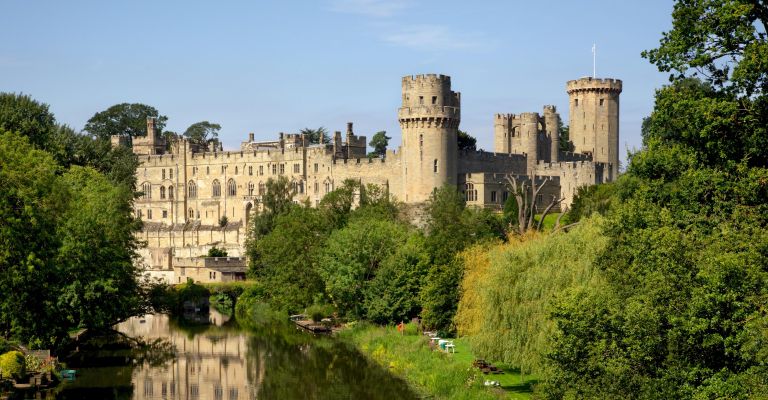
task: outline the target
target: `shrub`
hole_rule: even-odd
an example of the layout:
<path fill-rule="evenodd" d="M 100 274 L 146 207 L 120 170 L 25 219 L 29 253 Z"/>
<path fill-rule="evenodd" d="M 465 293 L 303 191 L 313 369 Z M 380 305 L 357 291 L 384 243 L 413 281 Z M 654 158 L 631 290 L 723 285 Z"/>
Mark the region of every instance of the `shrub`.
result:
<path fill-rule="evenodd" d="M 221 249 L 215 246 L 214 246 L 209 249 L 207 256 L 210 257 L 227 257 L 228 253 L 225 249 Z"/>
<path fill-rule="evenodd" d="M 326 304 L 316 304 L 306 308 L 305 313 L 315 322 L 320 322 L 324 318 L 328 317 L 332 314 L 334 310 L 333 306 Z"/>
<path fill-rule="evenodd" d="M 23 378 L 26 374 L 26 366 L 25 359 L 22 353 L 18 351 L 10 351 L 0 356 L 0 370 L 2 374 L 1 377 L 4 379 L 14 379 L 18 380 Z"/>

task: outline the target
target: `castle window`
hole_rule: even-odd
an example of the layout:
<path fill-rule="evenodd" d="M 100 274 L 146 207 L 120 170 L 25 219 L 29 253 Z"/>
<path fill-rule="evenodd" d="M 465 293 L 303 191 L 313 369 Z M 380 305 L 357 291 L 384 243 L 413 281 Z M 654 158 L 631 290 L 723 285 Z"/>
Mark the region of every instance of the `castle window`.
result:
<path fill-rule="evenodd" d="M 140 219 L 142 218 L 142 210 L 137 210 L 136 213 L 136 217 Z"/>
<path fill-rule="evenodd" d="M 221 186 L 219 181 L 218 180 L 214 180 L 212 186 L 212 197 L 220 197 L 221 195 Z"/>
<path fill-rule="evenodd" d="M 264 195 L 265 193 L 265 184 L 261 182 L 259 182 L 258 187 L 258 194 L 260 195 Z"/>
<path fill-rule="evenodd" d="M 423 96 L 419 96 L 419 105 L 423 105 L 424 103 L 424 98 Z"/>
<path fill-rule="evenodd" d="M 147 219 L 152 219 L 152 210 L 150 209 L 148 210 L 147 211 Z"/>
<path fill-rule="evenodd" d="M 474 184 L 469 182 L 468 181 L 465 185 L 465 201 L 469 202 L 470 201 L 476 201 L 477 199 L 477 192 L 474 188 Z"/>
<path fill-rule="evenodd" d="M 263 169 L 263 165 L 261 166 L 259 166 L 259 173 L 260 177 L 262 175 L 264 175 Z"/>
<path fill-rule="evenodd" d="M 602 107 L 604 104 L 604 99 L 600 99 L 599 101 L 599 105 Z"/>
<path fill-rule="evenodd" d="M 277 173 L 277 164 L 272 164 L 272 175 L 276 175 Z"/>
<path fill-rule="evenodd" d="M 509 197 L 509 193 L 508 191 L 504 191 L 502 194 L 502 200 L 503 204 L 504 202 L 505 204 Z"/>
<path fill-rule="evenodd" d="M 238 173 L 238 168 L 236 165 L 235 170 L 235 175 L 239 174 Z"/>
<path fill-rule="evenodd" d="M 436 173 L 438 172 L 438 161 L 439 160 L 435 159 L 433 165 L 433 172 Z"/>
<path fill-rule="evenodd" d="M 165 187 L 161 186 L 160 187 L 160 199 L 165 199 L 165 191 L 166 191 Z"/>
<path fill-rule="evenodd" d="M 163 210 L 162 213 L 162 218 L 165 219 L 167 218 L 167 210 Z"/>
<path fill-rule="evenodd" d="M 174 198 L 174 186 L 169 186 L 168 189 L 168 198 L 171 200 L 175 199 Z"/>
<path fill-rule="evenodd" d="M 253 167 L 251 166 L 248 167 L 248 172 L 249 176 L 253 175 Z"/>
<path fill-rule="evenodd" d="M 151 199 L 151 184 L 149 183 L 144 183 L 142 186 L 143 198 L 147 199 Z"/>
<path fill-rule="evenodd" d="M 169 179 L 173 179 L 173 169 L 171 169 L 173 168 L 169 169 Z"/>
<path fill-rule="evenodd" d="M 224 174 L 225 172 L 225 166 L 222 165 L 221 168 L 221 174 Z"/>
<path fill-rule="evenodd" d="M 197 167 L 192 167 L 192 175 L 195 176 L 197 171 Z"/>
<path fill-rule="evenodd" d="M 230 178 L 227 184 L 227 195 L 230 196 L 236 196 L 236 184 L 234 180 Z"/>
<path fill-rule="evenodd" d="M 497 192 L 495 191 L 491 191 L 491 201 L 492 203 L 496 203 L 497 201 Z"/>
<path fill-rule="evenodd" d="M 296 181 L 292 181 L 291 183 L 291 187 L 293 194 L 298 193 L 298 185 Z"/>
<path fill-rule="evenodd" d="M 318 163 L 314 163 L 314 172 L 317 173 L 318 173 L 319 169 L 318 167 Z"/>
<path fill-rule="evenodd" d="M 193 199 L 195 199 L 196 198 L 197 190 L 195 182 L 190 180 L 188 184 L 188 198 Z"/>
<path fill-rule="evenodd" d="M 330 182 L 325 182 L 325 192 L 326 194 L 330 192 L 331 190 Z"/>
<path fill-rule="evenodd" d="M 206 168 L 206 174 L 209 175 L 210 173 L 210 168 L 208 165 Z"/>
<path fill-rule="evenodd" d="M 578 107 L 579 103 L 579 100 L 578 99 L 574 99 L 574 103 L 575 107 Z"/>
<path fill-rule="evenodd" d="M 162 179 L 165 180 L 166 178 L 166 170 L 164 169 L 162 169 Z"/>
<path fill-rule="evenodd" d="M 281 163 L 279 167 L 279 174 L 282 175 L 285 173 L 285 164 L 283 163 Z"/>
<path fill-rule="evenodd" d="M 437 96 L 432 96 L 432 105 L 436 105 L 437 103 Z"/>
<path fill-rule="evenodd" d="M 319 185 L 316 181 L 314 184 L 314 192 L 316 195 L 319 191 Z"/>
<path fill-rule="evenodd" d="M 422 147 L 423 147 L 423 134 L 420 134 L 419 137 L 419 146 Z"/>
<path fill-rule="evenodd" d="M 537 201 L 535 201 L 539 204 L 542 204 L 543 202 L 543 194 L 538 194 L 537 197 Z"/>
<path fill-rule="evenodd" d="M 294 171 L 292 172 L 296 173 L 300 173 L 300 164 L 296 163 L 294 165 Z"/>
<path fill-rule="evenodd" d="M 254 195 L 254 191 L 255 187 L 253 183 L 251 182 L 249 182 L 248 185 L 248 194 L 249 196 L 253 196 Z"/>

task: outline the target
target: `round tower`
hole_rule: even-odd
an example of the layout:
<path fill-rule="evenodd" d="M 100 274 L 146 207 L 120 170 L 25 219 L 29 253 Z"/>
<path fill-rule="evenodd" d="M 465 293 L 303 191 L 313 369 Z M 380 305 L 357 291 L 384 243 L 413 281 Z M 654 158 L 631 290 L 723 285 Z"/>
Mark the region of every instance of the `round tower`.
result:
<path fill-rule="evenodd" d="M 551 105 L 544 105 L 544 116 L 546 135 L 546 143 L 549 148 L 549 162 L 559 162 L 559 122 L 560 118 L 555 106 Z"/>
<path fill-rule="evenodd" d="M 456 185 L 457 171 L 457 133 L 460 120 L 460 94 L 452 91 L 450 77 L 442 75 L 430 74 L 426 75 L 408 76 L 402 78 L 402 106 L 397 113 L 402 132 L 402 149 L 404 196 L 406 202 L 422 202 L 428 200 L 432 192 L 447 183 Z"/>
<path fill-rule="evenodd" d="M 531 174 L 535 167 L 539 158 L 538 149 L 539 124 L 540 118 L 539 113 L 528 112 L 520 114 L 520 135 L 523 149 L 527 156 L 527 173 Z"/>
<path fill-rule="evenodd" d="M 569 94 L 570 116 L 569 136 L 574 146 L 574 152 L 591 154 L 593 161 L 606 163 L 610 164 L 610 180 L 615 179 L 618 173 L 619 157 L 619 96 L 622 90 L 622 81 L 617 79 L 599 79 L 589 77 L 567 82 L 567 93 Z"/>

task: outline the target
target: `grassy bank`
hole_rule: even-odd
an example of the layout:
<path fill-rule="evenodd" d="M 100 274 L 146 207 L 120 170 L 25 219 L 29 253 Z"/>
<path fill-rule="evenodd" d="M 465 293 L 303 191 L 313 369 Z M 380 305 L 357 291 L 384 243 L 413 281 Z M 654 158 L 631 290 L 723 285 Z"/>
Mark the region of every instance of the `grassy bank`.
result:
<path fill-rule="evenodd" d="M 402 335 L 393 327 L 379 327 L 363 324 L 339 333 L 341 337 L 352 342 L 370 358 L 407 380 L 418 393 L 426 397 L 444 399 L 530 399 L 532 386 L 536 381 L 534 376 L 520 376 L 518 371 L 501 365 L 496 365 L 505 370 L 504 374 L 492 375 L 484 375 L 477 369 L 472 367 L 473 356 L 466 341 L 462 339 L 454 340 L 456 353 L 448 353 L 430 349 L 428 337 L 414 333 Z M 483 386 L 486 380 L 498 381 L 501 386 L 495 388 Z"/>

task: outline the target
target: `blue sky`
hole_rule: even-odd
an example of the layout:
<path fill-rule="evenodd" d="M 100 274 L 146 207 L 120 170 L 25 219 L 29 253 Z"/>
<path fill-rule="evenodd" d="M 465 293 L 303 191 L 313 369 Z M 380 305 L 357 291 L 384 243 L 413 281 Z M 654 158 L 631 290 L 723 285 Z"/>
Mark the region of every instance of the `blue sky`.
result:
<path fill-rule="evenodd" d="M 6 34 L 0 44 L 0 91 L 26 93 L 49 105 L 59 121 L 79 130 L 94 113 L 120 102 L 149 103 L 169 118 L 167 129 L 182 132 L 193 122 L 204 120 L 220 123 L 224 147 L 234 148 L 252 131 L 262 140 L 275 138 L 278 132 L 295 132 L 302 128 L 324 126 L 331 131 L 344 130 L 346 121 L 354 121 L 356 133 L 369 135 L 383 129 L 393 138 L 390 148 L 400 143 L 400 132 L 395 113 L 399 106 L 401 76 L 436 72 L 452 76 L 453 89 L 462 93 L 462 128 L 478 138 L 479 146 L 492 151 L 492 115 L 497 112 L 514 113 L 540 111 L 545 104 L 555 104 L 567 124 L 566 81 L 592 74 L 591 44 L 597 43 L 597 76 L 623 79 L 625 88 L 621 96 L 621 150 L 640 147 L 640 121 L 652 110 L 654 90 L 667 82 L 667 76 L 639 56 L 642 50 L 656 47 L 662 32 L 671 28 L 672 2 L 659 0 L 635 1 L 429 1 L 425 0 L 209 1 L 38 1 L 4 0 L 0 5 L 0 24 Z"/>

